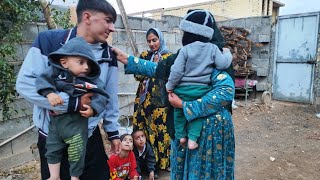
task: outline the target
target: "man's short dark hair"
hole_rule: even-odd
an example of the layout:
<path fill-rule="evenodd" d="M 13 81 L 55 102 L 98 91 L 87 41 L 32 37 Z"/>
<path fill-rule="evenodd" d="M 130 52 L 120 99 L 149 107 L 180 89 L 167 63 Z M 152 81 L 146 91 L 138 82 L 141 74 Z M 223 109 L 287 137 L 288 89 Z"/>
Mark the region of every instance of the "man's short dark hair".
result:
<path fill-rule="evenodd" d="M 82 13 L 87 10 L 96 12 L 100 12 L 106 14 L 111 14 L 113 17 L 113 23 L 115 23 L 117 16 L 116 12 L 112 5 L 108 2 L 105 0 L 79 0 L 79 1 L 76 8 L 77 18 L 79 24 L 82 20 Z"/>

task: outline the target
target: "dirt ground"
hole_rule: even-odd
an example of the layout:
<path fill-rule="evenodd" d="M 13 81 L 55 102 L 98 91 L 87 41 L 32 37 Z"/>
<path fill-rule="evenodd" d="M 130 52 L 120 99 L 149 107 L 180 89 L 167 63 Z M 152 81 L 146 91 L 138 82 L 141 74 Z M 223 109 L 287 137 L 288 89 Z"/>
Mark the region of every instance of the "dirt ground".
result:
<path fill-rule="evenodd" d="M 268 179 L 285 180 L 298 179 L 313 180 L 320 179 L 320 118 L 315 117 L 314 108 L 312 105 L 273 101 L 268 105 L 262 105 L 250 100 L 245 107 L 244 101 L 238 102 L 239 107 L 233 111 L 233 119 L 235 128 L 236 146 L 236 168 L 235 179 L 242 180 L 263 180 Z M 9 171 L 0 173 L 0 180 L 23 179 L 39 179 L 39 164 L 36 160 L 22 166 L 13 168 Z M 159 179 L 169 179 L 169 174 L 161 171 Z"/>

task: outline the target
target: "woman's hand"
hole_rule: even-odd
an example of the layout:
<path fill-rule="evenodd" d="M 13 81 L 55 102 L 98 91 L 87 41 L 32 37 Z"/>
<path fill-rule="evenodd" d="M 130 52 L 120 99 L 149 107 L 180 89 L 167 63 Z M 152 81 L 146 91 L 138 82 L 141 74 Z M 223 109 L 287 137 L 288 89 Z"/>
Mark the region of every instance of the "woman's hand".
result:
<path fill-rule="evenodd" d="M 182 108 L 182 100 L 174 93 L 172 92 L 168 94 L 168 98 L 171 105 L 176 108 Z"/>
<path fill-rule="evenodd" d="M 112 47 L 112 51 L 116 54 L 116 58 L 117 58 L 119 62 L 123 63 L 124 65 L 128 64 L 128 54 L 125 53 L 119 49 L 114 47 Z"/>

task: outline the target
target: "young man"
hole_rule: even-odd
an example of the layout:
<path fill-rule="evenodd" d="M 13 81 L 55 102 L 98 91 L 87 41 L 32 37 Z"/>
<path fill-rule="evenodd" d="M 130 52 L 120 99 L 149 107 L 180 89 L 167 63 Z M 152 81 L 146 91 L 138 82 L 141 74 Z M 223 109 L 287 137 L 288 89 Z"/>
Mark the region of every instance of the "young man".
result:
<path fill-rule="evenodd" d="M 40 33 L 29 50 L 18 75 L 16 84 L 16 88 L 19 94 L 29 101 L 34 104 L 33 115 L 33 119 L 34 123 L 39 130 L 38 143 L 41 165 L 41 173 L 42 179 L 48 179 L 50 175 L 45 154 L 47 150 L 45 148 L 49 122 L 50 121 L 49 114 L 50 110 L 60 113 L 73 112 L 83 109 L 84 104 L 90 105 L 92 93 L 88 93 L 78 98 L 70 97 L 65 93 L 61 92 L 59 94 L 63 101 L 63 105 L 52 107 L 47 99 L 37 93 L 35 82 L 36 78 L 49 66 L 48 61 L 48 54 L 57 50 L 71 39 L 77 36 L 81 37 L 89 43 L 95 56 L 95 60 L 99 63 L 101 70 L 100 78 L 105 84 L 105 89 L 110 97 L 104 112 L 96 117 L 89 118 L 88 123 L 88 130 L 89 136 L 86 150 L 85 167 L 79 179 L 92 180 L 109 179 L 109 169 L 107 165 L 107 157 L 104 151 L 101 135 L 97 126 L 102 117 L 104 121 L 104 128 L 108 135 L 113 152 L 118 153 L 120 147 L 120 143 L 118 130 L 120 127 L 117 121 L 119 113 L 117 91 L 118 93 L 118 76 L 117 61 L 106 41 L 110 33 L 115 32 L 114 23 L 116 20 L 116 13 L 113 7 L 105 0 L 80 0 L 77 6 L 78 25 L 70 30 L 51 30 Z M 69 171 L 69 165 L 67 157 L 67 149 L 64 149 L 61 164 L 60 179 L 70 179 Z"/>

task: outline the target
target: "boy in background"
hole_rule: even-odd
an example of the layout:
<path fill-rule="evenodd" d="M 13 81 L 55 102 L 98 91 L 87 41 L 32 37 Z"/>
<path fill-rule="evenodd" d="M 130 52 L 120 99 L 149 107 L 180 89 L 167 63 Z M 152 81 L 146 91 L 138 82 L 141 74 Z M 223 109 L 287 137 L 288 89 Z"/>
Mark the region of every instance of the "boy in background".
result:
<path fill-rule="evenodd" d="M 141 175 L 142 173 L 146 173 L 149 179 L 150 180 L 157 179 L 158 177 L 156 173 L 155 175 L 155 168 L 156 160 L 155 155 L 151 146 L 146 140 L 146 137 L 143 131 L 144 130 L 137 130 L 133 131 L 131 135 L 132 135 L 134 143 L 134 147 L 133 151 L 135 155 L 137 162 L 137 172 Z M 144 172 L 141 171 L 145 170 L 144 171 Z"/>

